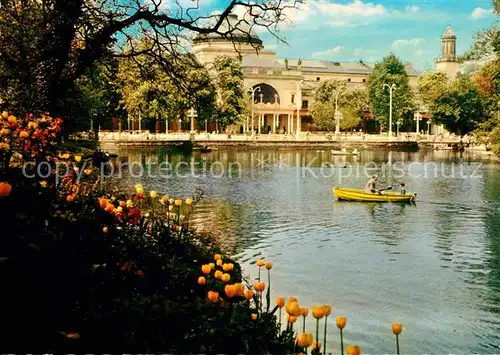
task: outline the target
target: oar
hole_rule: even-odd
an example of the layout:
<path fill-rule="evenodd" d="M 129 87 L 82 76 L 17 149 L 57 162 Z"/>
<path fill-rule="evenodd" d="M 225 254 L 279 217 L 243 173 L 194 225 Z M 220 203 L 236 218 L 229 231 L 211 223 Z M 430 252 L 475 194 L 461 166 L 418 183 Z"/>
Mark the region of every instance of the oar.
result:
<path fill-rule="evenodd" d="M 391 190 L 392 190 L 392 186 L 389 186 L 383 189 L 381 189 L 377 191 L 379 194 L 384 191 Z"/>

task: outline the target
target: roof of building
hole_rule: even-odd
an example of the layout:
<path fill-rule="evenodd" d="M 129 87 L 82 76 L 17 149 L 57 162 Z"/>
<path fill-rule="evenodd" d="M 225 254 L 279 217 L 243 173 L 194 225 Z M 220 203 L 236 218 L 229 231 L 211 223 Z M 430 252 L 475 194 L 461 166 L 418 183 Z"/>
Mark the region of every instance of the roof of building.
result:
<path fill-rule="evenodd" d="M 357 62 L 336 62 L 317 60 L 284 59 L 273 59 L 256 55 L 250 55 L 242 57 L 242 68 L 277 68 L 286 69 L 286 61 L 288 61 L 288 69 L 293 70 L 299 70 L 299 60 L 300 62 L 300 71 L 307 73 L 325 73 L 352 74 L 371 75 L 373 68 L 373 64 L 365 63 L 361 61 Z M 413 76 L 418 76 L 418 74 L 410 64 L 405 64 L 405 68 L 408 75 Z"/>
<path fill-rule="evenodd" d="M 443 39 L 448 38 L 456 38 L 456 36 L 450 24 L 449 24 L 444 32 L 442 37 Z"/>
<path fill-rule="evenodd" d="M 193 43 L 211 42 L 218 41 L 225 41 L 232 40 L 233 42 L 246 43 L 258 46 L 262 46 L 263 41 L 260 38 L 251 27 L 248 22 L 238 18 L 237 14 L 229 14 L 223 21 L 217 32 L 218 33 L 213 32 L 208 34 L 200 34 L 193 39 Z"/>

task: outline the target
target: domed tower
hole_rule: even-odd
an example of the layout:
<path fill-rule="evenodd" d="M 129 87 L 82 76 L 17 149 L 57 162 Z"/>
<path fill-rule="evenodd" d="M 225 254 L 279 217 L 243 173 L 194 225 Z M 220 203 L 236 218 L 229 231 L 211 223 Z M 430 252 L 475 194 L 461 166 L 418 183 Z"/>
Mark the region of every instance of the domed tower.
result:
<path fill-rule="evenodd" d="M 442 52 L 441 57 L 437 59 L 436 63 L 436 67 L 437 71 L 444 73 L 450 80 L 454 80 L 456 76 L 460 70 L 460 65 L 457 59 L 456 54 L 456 36 L 452 28 L 449 24 L 442 36 Z"/>
<path fill-rule="evenodd" d="M 193 41 L 191 50 L 201 64 L 206 65 L 214 62 L 215 58 L 222 55 L 227 55 L 232 57 L 243 56 L 251 54 L 255 55 L 257 53 L 261 56 L 275 56 L 274 52 L 264 50 L 263 42 L 255 32 L 250 28 L 246 22 L 239 20 L 237 15 L 233 14 L 229 14 L 224 20 L 219 29 L 218 33 L 229 33 L 226 38 L 217 33 L 203 34 L 199 34 Z"/>

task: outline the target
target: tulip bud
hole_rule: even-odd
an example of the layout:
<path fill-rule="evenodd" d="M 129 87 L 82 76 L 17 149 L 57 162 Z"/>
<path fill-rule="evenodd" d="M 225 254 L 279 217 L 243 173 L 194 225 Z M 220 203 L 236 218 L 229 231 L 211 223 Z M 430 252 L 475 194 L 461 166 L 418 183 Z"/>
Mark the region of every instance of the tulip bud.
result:
<path fill-rule="evenodd" d="M 247 300 L 249 300 L 254 297 L 254 292 L 252 290 L 248 289 L 244 291 L 244 295 Z"/>
<path fill-rule="evenodd" d="M 302 307 L 304 308 L 300 308 L 300 310 L 301 316 L 306 317 L 308 315 L 308 311 L 309 311 L 307 307 Z"/>
<path fill-rule="evenodd" d="M 221 280 L 224 282 L 229 282 L 230 280 L 230 275 L 226 273 L 223 273 L 221 277 Z"/>
<path fill-rule="evenodd" d="M 285 304 L 285 299 L 282 297 L 278 297 L 280 298 L 276 298 L 276 304 L 279 308 L 283 308 Z"/>
<path fill-rule="evenodd" d="M 265 262 L 261 259 L 259 259 L 256 263 L 257 266 L 260 267 L 261 267 L 265 265 Z"/>
<path fill-rule="evenodd" d="M 346 325 L 347 320 L 346 317 L 342 316 L 338 316 L 337 318 L 336 316 L 336 324 L 339 329 L 343 329 Z"/>
<path fill-rule="evenodd" d="M 312 314 L 314 318 L 319 319 L 323 318 L 324 314 L 324 312 L 323 308 L 319 306 L 314 306 L 312 310 Z"/>
<path fill-rule="evenodd" d="M 218 259 L 216 262 L 217 267 L 218 266 L 222 266 L 223 262 L 222 259 Z"/>
<path fill-rule="evenodd" d="M 402 331 L 403 329 L 403 325 L 400 323 L 395 322 L 395 323 L 392 324 L 392 328 L 393 332 L 395 335 L 399 335 Z"/>
<path fill-rule="evenodd" d="M 256 291 L 258 291 L 262 292 L 265 288 L 265 283 L 263 282 L 255 282 L 254 287 Z"/>
<path fill-rule="evenodd" d="M 332 307 L 329 305 L 322 305 L 321 308 L 322 306 L 324 316 L 329 316 L 331 313 Z"/>
<path fill-rule="evenodd" d="M 153 198 L 153 199 L 157 197 L 158 195 L 156 191 L 152 190 L 150 193 L 151 198 Z"/>
<path fill-rule="evenodd" d="M 211 267 L 209 265 L 205 264 L 203 265 L 202 265 L 201 269 L 204 274 L 207 275 L 210 273 L 211 269 Z"/>
<path fill-rule="evenodd" d="M 257 314 L 253 313 L 251 315 L 251 319 L 255 321 L 256 319 L 257 321 Z"/>
<path fill-rule="evenodd" d="M 360 355 L 360 350 L 359 346 L 355 346 L 352 345 L 348 346 L 346 350 L 348 355 Z"/>
<path fill-rule="evenodd" d="M 221 259 L 222 258 L 221 254 L 216 254 L 215 253 L 214 258 L 215 261 Z"/>
<path fill-rule="evenodd" d="M 224 289 L 225 292 L 228 298 L 230 298 L 234 297 L 236 293 L 236 289 L 235 289 L 234 285 L 226 285 Z"/>
<path fill-rule="evenodd" d="M 214 277 L 217 279 L 221 279 L 223 273 L 221 272 L 223 271 L 217 270 L 216 270 L 214 274 Z"/>
<path fill-rule="evenodd" d="M 209 291 L 207 296 L 209 301 L 213 303 L 216 303 L 219 297 L 219 296 L 218 292 L 214 291 Z"/>
<path fill-rule="evenodd" d="M 315 351 L 319 351 L 321 348 L 321 343 L 318 341 L 313 341 L 312 346 L 312 350 Z"/>
<path fill-rule="evenodd" d="M 267 270 L 271 270 L 273 266 L 272 262 L 267 262 L 266 261 L 265 266 Z"/>
<path fill-rule="evenodd" d="M 201 276 L 198 278 L 198 284 L 201 285 L 205 285 L 206 283 L 206 281 L 205 277 Z"/>

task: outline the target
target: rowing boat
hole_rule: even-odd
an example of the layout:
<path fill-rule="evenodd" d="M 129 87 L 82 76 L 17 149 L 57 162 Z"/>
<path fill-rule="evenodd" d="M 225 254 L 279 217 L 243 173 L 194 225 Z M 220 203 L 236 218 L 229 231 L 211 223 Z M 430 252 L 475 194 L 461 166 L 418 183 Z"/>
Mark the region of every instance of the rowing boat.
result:
<path fill-rule="evenodd" d="M 339 200 L 351 201 L 368 202 L 411 202 L 415 200 L 417 194 L 401 194 L 389 191 L 381 191 L 379 195 L 379 193 L 370 193 L 363 190 L 346 188 L 334 187 L 333 189 L 333 193 L 337 198 Z"/>

